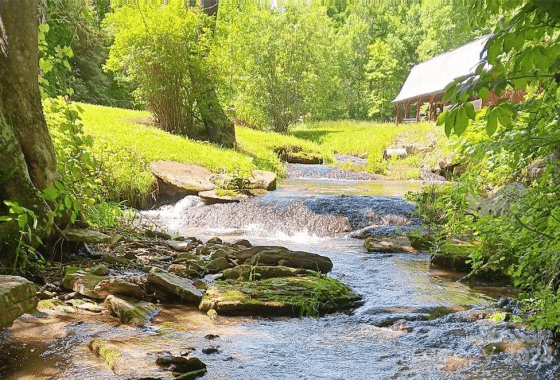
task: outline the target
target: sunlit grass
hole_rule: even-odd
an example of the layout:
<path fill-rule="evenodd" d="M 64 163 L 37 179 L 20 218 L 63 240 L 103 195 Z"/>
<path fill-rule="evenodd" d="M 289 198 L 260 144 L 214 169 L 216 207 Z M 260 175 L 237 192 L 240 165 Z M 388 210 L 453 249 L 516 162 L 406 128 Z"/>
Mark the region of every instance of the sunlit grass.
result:
<path fill-rule="evenodd" d="M 373 173 L 388 175 L 393 178 L 404 179 L 415 179 L 419 177 L 419 169 L 425 166 L 433 166 L 441 156 L 451 153 L 442 128 L 430 122 L 424 122 L 412 124 L 376 123 L 370 122 L 336 121 L 334 122 L 322 122 L 298 125 L 290 130 L 290 135 L 310 140 L 335 153 L 358 156 L 369 160 L 365 170 Z M 421 151 L 400 159 L 392 158 L 386 162 L 383 158 L 383 153 L 386 148 L 408 147 L 423 148 Z"/>
<path fill-rule="evenodd" d="M 85 133 L 93 137 L 92 153 L 101 167 L 107 200 L 125 200 L 134 205 L 142 205 L 147 202 L 153 187 L 154 179 L 149 166 L 152 161 L 169 160 L 200 165 L 215 173 L 224 172 L 246 175 L 255 169 L 268 170 L 284 176 L 285 170 L 276 152 L 280 149 L 286 149 L 290 151 L 304 151 L 322 158 L 326 162 L 333 162 L 330 152 L 313 142 L 288 135 L 283 135 L 272 132 L 262 132 L 239 127 L 236 129 L 238 150 L 221 148 L 213 144 L 191 140 L 185 137 L 169 134 L 150 124 L 151 119 L 149 112 L 106 107 L 86 104 L 80 104 Z"/>

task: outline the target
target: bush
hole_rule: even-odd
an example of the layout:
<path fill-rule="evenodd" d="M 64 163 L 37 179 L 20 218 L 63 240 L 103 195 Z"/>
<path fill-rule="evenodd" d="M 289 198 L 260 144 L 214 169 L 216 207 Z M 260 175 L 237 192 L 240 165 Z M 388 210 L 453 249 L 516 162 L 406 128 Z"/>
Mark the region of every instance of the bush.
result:
<path fill-rule="evenodd" d="M 106 17 L 105 26 L 115 39 L 106 66 L 109 70 L 115 71 L 122 80 L 137 86 L 133 94 L 136 100 L 152 112 L 161 128 L 168 132 L 196 138 L 203 132 L 203 126 L 198 121 L 197 108 L 197 83 L 193 83 L 192 78 L 199 77 L 207 68 L 207 64 L 202 57 L 209 47 L 208 37 L 211 20 L 203 13 L 194 9 L 187 10 L 178 1 L 166 6 L 145 6 L 140 10 L 125 6 Z"/>

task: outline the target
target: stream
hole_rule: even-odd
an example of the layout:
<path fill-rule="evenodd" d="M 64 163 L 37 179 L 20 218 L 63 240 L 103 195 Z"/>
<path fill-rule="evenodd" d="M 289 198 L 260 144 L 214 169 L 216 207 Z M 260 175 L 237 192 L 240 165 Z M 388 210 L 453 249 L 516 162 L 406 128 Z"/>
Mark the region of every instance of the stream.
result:
<path fill-rule="evenodd" d="M 205 205 L 199 197 L 189 196 L 174 205 L 143 213 L 170 231 L 206 239 L 217 235 L 227 242 L 245 238 L 255 245 L 278 245 L 328 256 L 335 264 L 330 275 L 348 285 L 363 297 L 363 305 L 349 313 L 333 314 L 317 318 L 263 318 L 219 317 L 213 320 L 191 307 L 168 305 L 145 329 L 117 325 L 108 317 L 62 315 L 47 323 L 38 316 L 24 316 L 10 328 L 0 332 L 0 358 L 9 354 L 15 369 L 4 379 L 149 379 L 165 378 L 153 363 L 158 352 L 167 351 L 180 353 L 194 348 L 194 354 L 208 365 L 208 373 L 199 379 L 545 379 L 560 379 L 560 361 L 547 333 L 526 330 L 521 326 L 485 318 L 498 298 L 514 294 L 512 288 L 470 287 L 455 281 L 455 274 L 430 268 L 427 254 L 372 254 L 363 249 L 363 240 L 352 236 L 372 234 L 388 235 L 420 227 L 414 215 L 414 206 L 403 199 L 405 191 L 420 189 L 421 183 L 408 181 L 383 181 L 353 173 L 346 173 L 319 165 L 290 165 L 288 178 L 274 192 L 239 203 Z M 86 344 L 92 337 L 107 339 L 121 348 L 122 358 L 115 371 L 111 371 L 87 349 Z M 216 348 L 216 353 L 204 354 L 202 348 Z M 442 307 L 450 313 L 443 315 L 433 314 Z"/>

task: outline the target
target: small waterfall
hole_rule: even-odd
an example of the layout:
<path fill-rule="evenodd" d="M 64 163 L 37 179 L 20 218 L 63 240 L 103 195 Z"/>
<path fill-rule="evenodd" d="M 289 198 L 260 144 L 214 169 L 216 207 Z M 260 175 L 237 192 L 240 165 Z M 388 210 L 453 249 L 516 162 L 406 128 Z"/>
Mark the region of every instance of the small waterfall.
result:
<path fill-rule="evenodd" d="M 299 236 L 331 237 L 373 226 L 404 226 L 409 224 L 414 214 L 415 206 L 398 197 L 346 196 L 318 196 L 310 197 L 270 193 L 263 197 L 250 199 L 237 203 L 205 205 L 199 197 L 188 196 L 173 206 L 166 206 L 158 210 L 142 213 L 146 216 L 156 219 L 162 227 L 175 232 L 192 228 L 200 229 L 202 234 L 239 235 L 281 238 Z"/>

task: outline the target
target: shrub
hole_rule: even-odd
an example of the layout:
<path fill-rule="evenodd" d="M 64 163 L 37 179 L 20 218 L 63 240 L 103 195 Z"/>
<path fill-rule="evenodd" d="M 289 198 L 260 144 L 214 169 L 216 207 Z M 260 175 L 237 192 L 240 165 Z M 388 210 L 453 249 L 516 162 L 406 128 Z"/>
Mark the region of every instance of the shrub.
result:
<path fill-rule="evenodd" d="M 134 95 L 135 99 L 152 112 L 161 128 L 171 133 L 196 137 L 202 132 L 202 125 L 197 121 L 196 100 L 196 84 L 191 79 L 200 76 L 207 66 L 202 57 L 210 45 L 208 40 L 210 20 L 205 14 L 195 9 L 186 9 L 177 2 L 164 6 L 155 7 L 145 6 L 140 10 L 125 6 L 119 9 L 113 14 L 108 15 L 105 22 L 105 28 L 113 35 L 114 40 L 106 67 L 110 70 L 117 72 L 121 79 L 137 86 Z"/>

